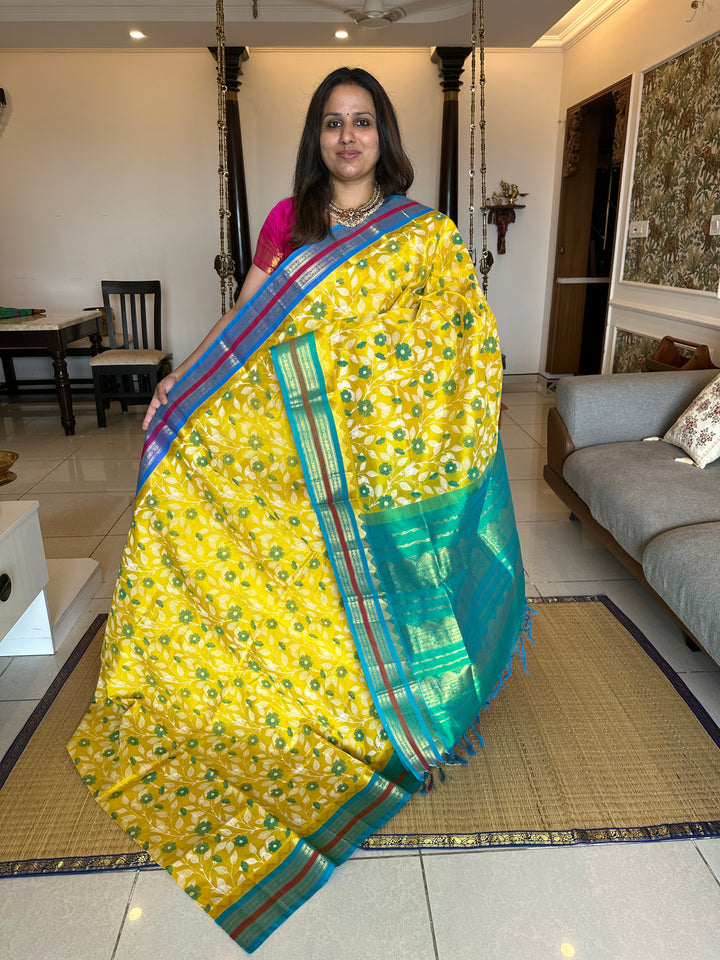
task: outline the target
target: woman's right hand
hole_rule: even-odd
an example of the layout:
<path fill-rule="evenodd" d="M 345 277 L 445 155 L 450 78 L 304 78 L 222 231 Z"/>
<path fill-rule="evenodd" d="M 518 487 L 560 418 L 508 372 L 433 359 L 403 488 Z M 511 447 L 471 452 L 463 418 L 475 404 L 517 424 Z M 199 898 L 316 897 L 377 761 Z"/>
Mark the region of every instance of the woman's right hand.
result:
<path fill-rule="evenodd" d="M 216 323 L 193 353 L 180 364 L 177 368 L 158 383 L 144 418 L 142 426 L 143 430 L 147 429 L 159 407 L 168 403 L 168 394 L 175 385 L 203 353 L 219 336 L 237 312 L 260 288 L 267 279 L 267 275 L 253 263 L 249 269 L 239 296 L 233 305 Z"/>
<path fill-rule="evenodd" d="M 147 430 L 150 423 L 159 407 L 168 403 L 168 394 L 178 381 L 180 377 L 177 372 L 171 372 L 158 383 L 145 415 L 142 425 L 142 430 Z"/>

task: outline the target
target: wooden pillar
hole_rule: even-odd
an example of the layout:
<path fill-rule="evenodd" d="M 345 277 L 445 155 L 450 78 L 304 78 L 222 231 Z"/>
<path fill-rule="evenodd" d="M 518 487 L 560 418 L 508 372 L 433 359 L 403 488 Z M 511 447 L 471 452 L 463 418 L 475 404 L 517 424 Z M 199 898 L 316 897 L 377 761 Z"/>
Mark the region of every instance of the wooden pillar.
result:
<path fill-rule="evenodd" d="M 443 105 L 440 174 L 438 202 L 438 209 L 456 222 L 458 217 L 458 100 L 465 60 L 472 51 L 472 47 L 435 47 L 430 60 L 437 65 L 443 94 Z"/>
<path fill-rule="evenodd" d="M 241 84 L 242 66 L 249 58 L 249 53 L 246 47 L 225 47 L 226 83 L 226 111 L 229 189 L 229 216 L 228 229 L 229 251 L 235 264 L 234 277 L 237 286 L 236 295 L 242 285 L 252 262 L 252 252 L 250 240 L 248 209 L 238 96 Z M 217 58 L 217 48 L 212 46 L 209 51 Z"/>

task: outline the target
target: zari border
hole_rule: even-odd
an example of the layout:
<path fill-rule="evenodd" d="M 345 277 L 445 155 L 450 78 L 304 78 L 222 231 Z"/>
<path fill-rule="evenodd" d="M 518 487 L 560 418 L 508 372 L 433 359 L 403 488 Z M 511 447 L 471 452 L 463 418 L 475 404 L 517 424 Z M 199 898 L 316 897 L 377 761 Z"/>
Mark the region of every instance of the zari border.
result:
<path fill-rule="evenodd" d="M 230 379 L 281 324 L 291 310 L 340 264 L 400 225 L 428 212 L 429 208 L 401 196 L 394 196 L 385 201 L 377 214 L 357 228 L 337 227 L 319 243 L 304 247 L 294 253 L 268 279 L 254 296 L 240 308 L 220 335 L 169 393 L 167 404 L 159 408 L 147 433 L 139 474 L 137 493 L 141 490 L 150 475 L 166 454 L 179 431 L 193 413 Z"/>
<path fill-rule="evenodd" d="M 559 831 L 496 831 L 466 834 L 427 834 L 373 835 L 360 845 L 367 850 L 435 849 L 449 850 L 515 847 L 561 846 L 596 843 L 629 842 L 639 842 L 720 837 L 720 821 L 686 822 L 634 827 L 616 827 L 582 828 Z"/>
<path fill-rule="evenodd" d="M 550 846 L 569 846 L 581 844 L 624 842 L 653 842 L 667 840 L 715 838 L 720 837 L 720 820 L 707 821 L 693 821 L 630 827 L 577 828 L 559 831 L 495 831 L 461 834 L 421 834 L 373 835 L 362 843 L 361 847 L 368 850 L 433 849 L 466 849 Z M 606 595 L 535 597 L 531 598 L 533 604 L 553 605 L 571 603 L 600 602 L 618 620 L 660 670 L 689 707 L 710 738 L 720 749 L 720 728 L 682 679 L 642 632 Z"/>
<path fill-rule="evenodd" d="M 292 851 L 270 874 L 263 878 L 239 900 L 227 908 L 215 920 L 222 928 L 248 952 L 252 952 L 299 907 L 329 880 L 337 864 L 343 862 L 363 841 L 396 813 L 411 797 L 381 775 L 375 774 L 365 788 L 352 798 L 320 829 L 306 838 L 301 838 Z"/>
<path fill-rule="evenodd" d="M 272 347 L 271 352 L 312 503 L 318 517 L 361 662 L 385 730 L 406 767 L 420 780 L 430 771 L 431 765 L 442 762 L 442 746 L 431 733 L 424 705 L 413 689 L 416 684 L 409 663 L 401 656 L 388 627 L 389 612 L 384 608 L 373 578 L 357 517 L 352 505 L 335 422 L 329 405 L 324 374 L 316 349 L 315 336 L 312 332 Z"/>
<path fill-rule="evenodd" d="M 0 862 L 0 878 L 25 877 L 45 875 L 68 875 L 88 873 L 143 869 L 163 869 L 145 851 L 138 851 L 138 853 L 110 854 L 100 856 L 49 858 Z"/>

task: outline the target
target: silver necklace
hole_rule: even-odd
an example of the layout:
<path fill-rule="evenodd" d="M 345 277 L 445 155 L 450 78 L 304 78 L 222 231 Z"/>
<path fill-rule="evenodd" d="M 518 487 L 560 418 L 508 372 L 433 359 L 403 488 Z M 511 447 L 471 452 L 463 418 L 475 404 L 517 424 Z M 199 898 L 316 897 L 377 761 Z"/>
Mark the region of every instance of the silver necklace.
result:
<path fill-rule="evenodd" d="M 364 222 L 367 218 L 379 208 L 383 201 L 383 196 L 377 183 L 370 199 L 363 204 L 357 207 L 342 208 L 338 206 L 331 200 L 328 205 L 328 209 L 331 216 L 344 226 L 349 227 L 357 226 Z"/>

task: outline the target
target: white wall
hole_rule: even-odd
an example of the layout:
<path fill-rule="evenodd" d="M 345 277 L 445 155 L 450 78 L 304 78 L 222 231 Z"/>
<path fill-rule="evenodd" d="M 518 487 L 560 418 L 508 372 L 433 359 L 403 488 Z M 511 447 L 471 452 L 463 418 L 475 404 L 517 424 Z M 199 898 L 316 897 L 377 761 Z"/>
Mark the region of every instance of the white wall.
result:
<path fill-rule="evenodd" d="M 0 304 L 76 309 L 98 303 L 101 278 L 158 277 L 164 285 L 166 342 L 178 361 L 192 349 L 220 312 L 219 288 L 211 263 L 218 249 L 216 86 L 213 60 L 205 50 L 1 51 L 2 79 L 11 107 L 0 137 Z M 676 0 L 629 0 L 617 13 L 564 52 L 543 49 L 487 50 L 488 193 L 498 189 L 502 178 L 530 193 L 507 235 L 507 254 L 498 256 L 490 276 L 489 300 L 498 318 L 508 375 L 543 371 L 565 108 L 633 72 L 637 89 L 641 72 L 720 28 L 719 0 L 707 0 L 691 24 L 686 24 L 688 10 Z M 310 94 L 324 74 L 343 63 L 362 66 L 378 76 L 396 104 L 406 145 L 417 171 L 412 197 L 431 205 L 436 204 L 442 103 L 437 71 L 426 49 L 257 49 L 245 65 L 240 100 L 252 240 L 271 206 L 289 192 L 299 131 Z M 706 296 L 614 283 L 615 314 L 629 301 L 647 312 L 636 312 L 637 329 L 662 317 L 661 309 L 717 325 L 718 301 Z M 468 61 L 460 96 L 460 229 L 467 238 L 467 206 L 470 76 Z M 489 246 L 495 250 L 496 227 L 488 227 Z M 476 217 L 476 247 L 480 246 L 480 222 Z M 476 204 L 481 203 L 478 174 Z"/>
<path fill-rule="evenodd" d="M 396 109 L 406 149 L 415 168 L 415 181 L 410 193 L 415 200 L 435 206 L 437 195 L 442 98 L 436 67 L 430 62 L 430 49 L 353 49 L 339 53 L 334 49 L 281 49 L 259 48 L 252 50 L 250 60 L 245 64 L 243 84 L 239 98 L 247 180 L 250 197 L 251 231 L 254 239 L 271 206 L 290 193 L 297 146 L 309 99 L 321 80 L 334 69 L 342 65 L 363 67 L 377 77 L 388 93 Z"/>
<path fill-rule="evenodd" d="M 219 311 L 212 264 L 217 245 L 216 126 L 214 117 L 215 83 L 210 55 L 202 52 L 105 52 L 5 52 L 2 56 L 3 85 L 10 99 L 11 112 L 0 139 L 0 222 L 0 303 L 7 306 L 30 306 L 74 310 L 100 303 L 100 279 L 159 278 L 163 283 L 166 344 L 179 353 Z"/>
<path fill-rule="evenodd" d="M 219 285 L 211 264 L 219 246 L 218 231 L 216 88 L 214 61 L 206 51 L 31 51 L 2 53 L 2 81 L 12 109 L 0 137 L 0 304 L 74 310 L 99 303 L 101 279 L 159 278 L 163 283 L 165 343 L 179 360 L 191 351 L 220 313 Z M 245 67 L 240 99 L 252 240 L 271 206 L 289 193 L 298 139 L 308 100 L 320 79 L 344 61 L 367 68 L 381 79 L 395 102 L 417 175 L 412 195 L 433 205 L 436 197 L 442 96 L 428 50 L 355 51 L 341 58 L 335 50 L 260 50 L 253 51 Z M 49 361 L 18 361 L 20 375 L 49 375 Z M 83 361 L 75 360 L 71 372 L 78 372 Z"/>
<path fill-rule="evenodd" d="M 11 306 L 31 305 L 73 310 L 98 303 L 100 279 L 158 277 L 163 283 L 165 341 L 178 361 L 191 351 L 220 311 L 219 289 L 212 264 L 218 245 L 216 90 L 214 62 L 206 51 L 42 51 L 2 52 L 2 83 L 10 99 L 11 113 L 0 135 L 0 304 Z M 335 49 L 255 49 L 246 64 L 239 94 L 252 240 L 271 206 L 289 193 L 298 139 L 308 100 L 320 79 L 342 63 L 364 67 L 379 77 L 396 106 L 406 146 L 417 172 L 411 196 L 434 207 L 437 196 L 442 100 L 437 67 L 430 62 L 430 49 L 353 49 L 340 55 Z M 532 194 L 508 237 L 508 255 L 498 258 L 491 277 L 490 297 L 500 323 L 509 372 L 537 371 L 553 164 L 555 159 L 555 120 L 562 57 L 555 52 L 488 51 L 488 104 L 489 190 L 498 189 L 500 179 L 510 179 Z M 461 172 L 468 168 L 470 62 L 461 96 Z M 20 375 L 50 375 L 48 361 L 19 361 Z M 467 231 L 466 176 L 461 176 L 460 226 Z M 87 376 L 83 361 L 75 360 L 71 372 Z M 496 230 L 490 226 L 490 243 L 495 246 Z"/>
<path fill-rule="evenodd" d="M 602 372 L 610 372 L 614 353 L 615 331 L 620 328 L 656 337 L 668 335 L 711 345 L 716 365 L 720 365 L 720 300 L 711 294 L 623 282 L 621 277 L 627 227 L 628 199 L 632 178 L 643 72 L 700 42 L 720 29 L 720 0 L 707 0 L 694 16 L 689 3 L 679 3 L 675 0 L 630 0 L 613 15 L 565 52 L 559 118 L 564 125 L 566 109 L 628 76 L 633 76 L 633 86 L 615 252 L 615 265 L 610 294 L 611 298 Z M 540 369 L 544 366 L 549 314 L 547 309 Z"/>
<path fill-rule="evenodd" d="M 497 317 L 502 351 L 506 355 L 507 375 L 538 373 L 548 269 L 548 255 L 554 204 L 554 185 L 558 146 L 557 110 L 563 63 L 561 52 L 538 49 L 489 49 L 486 55 L 487 195 L 500 190 L 500 180 L 516 183 L 528 196 L 522 200 L 526 209 L 516 211 L 516 222 L 509 227 L 506 238 L 506 254 L 497 254 L 497 227 L 488 224 L 488 246 L 496 259 L 489 275 L 488 300 Z M 468 125 L 461 127 L 460 146 L 461 185 L 458 218 L 463 235 L 467 236 L 467 195 L 469 191 L 469 129 Z M 460 116 L 468 119 L 470 111 L 470 64 L 468 60 L 460 101 Z M 476 211 L 482 200 L 480 185 L 480 136 L 476 129 Z M 475 245 L 479 255 L 482 242 L 480 218 L 476 212 Z M 476 111 L 479 124 L 479 102 Z"/>

